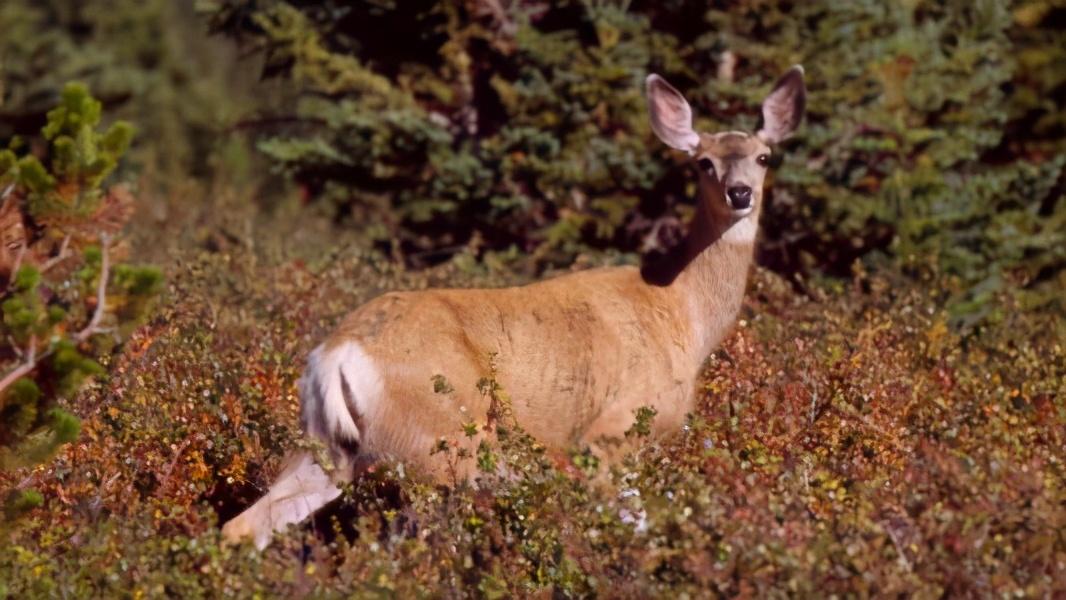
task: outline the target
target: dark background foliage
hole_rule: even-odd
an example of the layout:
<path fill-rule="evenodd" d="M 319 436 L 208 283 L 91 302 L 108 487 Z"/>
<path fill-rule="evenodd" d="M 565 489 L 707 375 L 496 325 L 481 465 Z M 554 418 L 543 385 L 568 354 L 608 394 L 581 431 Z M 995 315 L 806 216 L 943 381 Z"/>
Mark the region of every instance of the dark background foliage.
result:
<path fill-rule="evenodd" d="M 684 91 L 695 106 L 699 126 L 711 131 L 734 127 L 754 128 L 759 102 L 776 76 L 793 63 L 804 63 L 811 92 L 806 127 L 782 149 L 785 160 L 774 178 L 759 261 L 783 274 L 822 272 L 846 276 L 857 257 L 930 258 L 962 282 L 953 306 L 958 322 L 972 325 L 994 310 L 984 301 L 1000 289 L 1016 289 L 1028 305 L 1061 304 L 1066 223 L 1062 194 L 1065 77 L 1057 65 L 1066 58 L 1059 29 L 1064 9 L 1051 3 L 956 2 L 928 3 L 729 2 L 707 5 L 702 2 L 520 2 L 504 6 L 491 2 L 338 3 L 229 1 L 215 3 L 213 26 L 263 53 L 263 76 L 291 81 L 297 105 L 259 130 L 259 148 L 301 184 L 308 195 L 338 204 L 339 212 L 411 266 L 433 264 L 461 251 L 503 252 L 513 248 L 542 262 L 562 264 L 586 248 L 636 251 L 657 245 L 658 223 L 673 227 L 691 208 L 692 179 L 681 159 L 651 138 L 643 105 L 641 81 L 650 72 L 660 72 Z"/>

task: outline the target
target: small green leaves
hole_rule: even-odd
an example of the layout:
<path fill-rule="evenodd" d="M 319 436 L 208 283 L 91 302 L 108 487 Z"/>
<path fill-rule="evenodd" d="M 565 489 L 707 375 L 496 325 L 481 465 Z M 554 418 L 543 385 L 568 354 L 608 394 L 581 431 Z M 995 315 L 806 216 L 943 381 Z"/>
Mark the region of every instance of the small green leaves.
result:
<path fill-rule="evenodd" d="M 50 426 L 54 436 L 54 440 L 57 445 L 73 442 L 77 437 L 80 432 L 81 425 L 79 419 L 71 413 L 59 408 L 55 408 L 49 412 Z"/>
<path fill-rule="evenodd" d="M 20 268 L 15 275 L 14 284 L 15 289 L 21 292 L 25 292 L 33 290 L 40 283 L 40 274 L 39 270 L 32 266 L 27 265 Z"/>
<path fill-rule="evenodd" d="M 654 407 L 643 406 L 634 411 L 635 420 L 632 426 L 625 433 L 625 437 L 646 437 L 650 435 L 653 421 L 658 412 Z"/>
<path fill-rule="evenodd" d="M 477 449 L 477 463 L 479 471 L 486 473 L 495 473 L 497 466 L 497 458 L 490 445 L 485 440 L 481 440 Z"/>
<path fill-rule="evenodd" d="M 125 264 L 114 267 L 114 285 L 126 293 L 139 296 L 154 295 L 158 292 L 163 282 L 163 276 L 160 269 L 150 266 L 134 266 Z"/>
<path fill-rule="evenodd" d="M 14 382 L 0 399 L 0 422 L 5 426 L 0 432 L 0 442 L 8 441 L 19 438 L 27 433 L 36 421 L 38 412 L 38 402 L 41 396 L 41 391 L 35 382 L 31 379 L 23 377 Z"/>
<path fill-rule="evenodd" d="M 48 121 L 42 132 L 43 136 L 48 140 L 54 140 L 61 135 L 75 136 L 84 128 L 93 128 L 100 122 L 102 104 L 90 96 L 87 86 L 80 83 L 69 83 L 64 88 L 61 94 L 61 103 L 47 114 Z"/>
<path fill-rule="evenodd" d="M 45 194 L 52 191 L 56 185 L 56 179 L 50 174 L 36 157 L 28 156 L 18 161 L 18 182 L 26 187 L 31 193 L 39 195 Z"/>
<path fill-rule="evenodd" d="M 58 389 L 61 394 L 68 394 L 77 390 L 87 377 L 105 374 L 104 369 L 94 360 L 84 355 L 69 340 L 62 340 L 56 343 L 55 350 L 50 360 L 51 366 L 58 379 Z"/>
<path fill-rule="evenodd" d="M 7 494 L 3 506 L 4 519 L 7 521 L 12 521 L 23 514 L 35 508 L 40 507 L 43 503 L 43 497 L 40 492 L 30 489 L 28 490 L 13 490 Z"/>

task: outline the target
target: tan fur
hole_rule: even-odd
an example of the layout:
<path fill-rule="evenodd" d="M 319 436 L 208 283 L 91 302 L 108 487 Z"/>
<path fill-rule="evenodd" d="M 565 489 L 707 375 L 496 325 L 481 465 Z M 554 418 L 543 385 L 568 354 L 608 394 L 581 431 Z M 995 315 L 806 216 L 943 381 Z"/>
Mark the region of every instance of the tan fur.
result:
<path fill-rule="evenodd" d="M 571 274 L 524 287 L 483 290 L 433 290 L 387 294 L 362 306 L 346 319 L 326 344 L 327 349 L 354 339 L 382 366 L 386 400 L 360 441 L 361 451 L 398 459 L 441 475 L 443 464 L 428 453 L 433 440 L 456 437 L 464 421 L 485 419 L 490 401 L 477 390 L 477 381 L 490 373 L 490 356 L 496 356 L 497 380 L 510 396 L 516 420 L 543 443 L 559 447 L 596 443 L 601 436 L 619 437 L 632 423 L 635 409 L 647 405 L 657 409 L 656 431 L 674 431 L 691 408 L 695 377 L 707 351 L 728 332 L 741 299 L 753 245 L 720 243 L 709 248 L 676 283 L 666 287 L 648 286 L 634 267 L 607 268 Z M 447 394 L 434 393 L 433 375 L 443 376 L 455 391 Z M 692 318 L 693 312 L 707 315 L 698 328 Z"/>
<path fill-rule="evenodd" d="M 661 265 L 654 281 L 634 267 L 603 268 L 579 272 L 520 287 L 500 289 L 450 289 L 387 293 L 354 310 L 315 353 L 301 386 L 306 431 L 328 443 L 341 468 L 333 478 L 349 480 L 362 464 L 381 458 L 394 459 L 438 479 L 472 476 L 470 460 L 455 474 L 444 455 L 429 452 L 439 438 L 462 439 L 461 425 L 473 421 L 484 424 L 491 402 L 476 385 L 495 368 L 495 378 L 510 397 L 514 418 L 530 433 L 551 448 L 587 445 L 605 457 L 634 421 L 637 408 L 654 407 L 653 435 L 675 432 L 694 407 L 696 379 L 704 359 L 731 329 L 742 300 L 753 252 L 766 168 L 757 158 L 771 151 L 759 136 L 738 132 L 698 135 L 691 131 L 691 112 L 682 96 L 660 78 L 651 76 L 648 85 L 655 130 L 666 143 L 713 162 L 713 172 L 701 170 L 697 212 L 684 245 Z M 251 535 L 261 544 L 271 529 L 307 512 L 308 504 L 289 511 L 284 519 L 267 519 L 270 495 L 225 526 L 228 540 Z M 737 184 L 752 187 L 751 209 L 735 210 L 726 199 L 726 189 Z M 322 503 L 332 498 L 334 488 L 303 462 L 314 483 L 314 501 Z M 443 377 L 452 390 L 436 392 L 434 380 Z"/>

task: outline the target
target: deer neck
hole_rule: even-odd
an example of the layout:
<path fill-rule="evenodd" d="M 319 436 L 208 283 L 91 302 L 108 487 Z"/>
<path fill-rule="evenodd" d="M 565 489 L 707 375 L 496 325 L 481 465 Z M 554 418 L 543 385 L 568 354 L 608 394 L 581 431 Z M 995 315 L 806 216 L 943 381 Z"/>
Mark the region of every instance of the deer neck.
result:
<path fill-rule="evenodd" d="M 717 214 L 707 208 L 713 202 L 720 202 L 721 188 L 703 185 L 697 211 L 685 244 L 683 267 L 668 287 L 675 290 L 683 306 L 687 307 L 693 338 L 692 348 L 696 362 L 701 363 L 732 327 L 743 300 L 749 269 L 753 258 L 755 241 L 758 228 L 759 207 L 745 217 L 737 219 L 727 215 Z M 710 194 L 718 194 L 713 200 Z"/>

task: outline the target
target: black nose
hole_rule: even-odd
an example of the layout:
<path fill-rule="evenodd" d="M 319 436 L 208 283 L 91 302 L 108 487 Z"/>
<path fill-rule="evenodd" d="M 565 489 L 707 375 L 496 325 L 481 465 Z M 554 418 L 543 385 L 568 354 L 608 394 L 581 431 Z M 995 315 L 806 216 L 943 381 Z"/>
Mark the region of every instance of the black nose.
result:
<path fill-rule="evenodd" d="M 748 208 L 751 204 L 752 188 L 748 186 L 734 186 L 727 189 L 727 194 L 730 201 L 731 205 L 734 210 L 740 210 Z"/>

